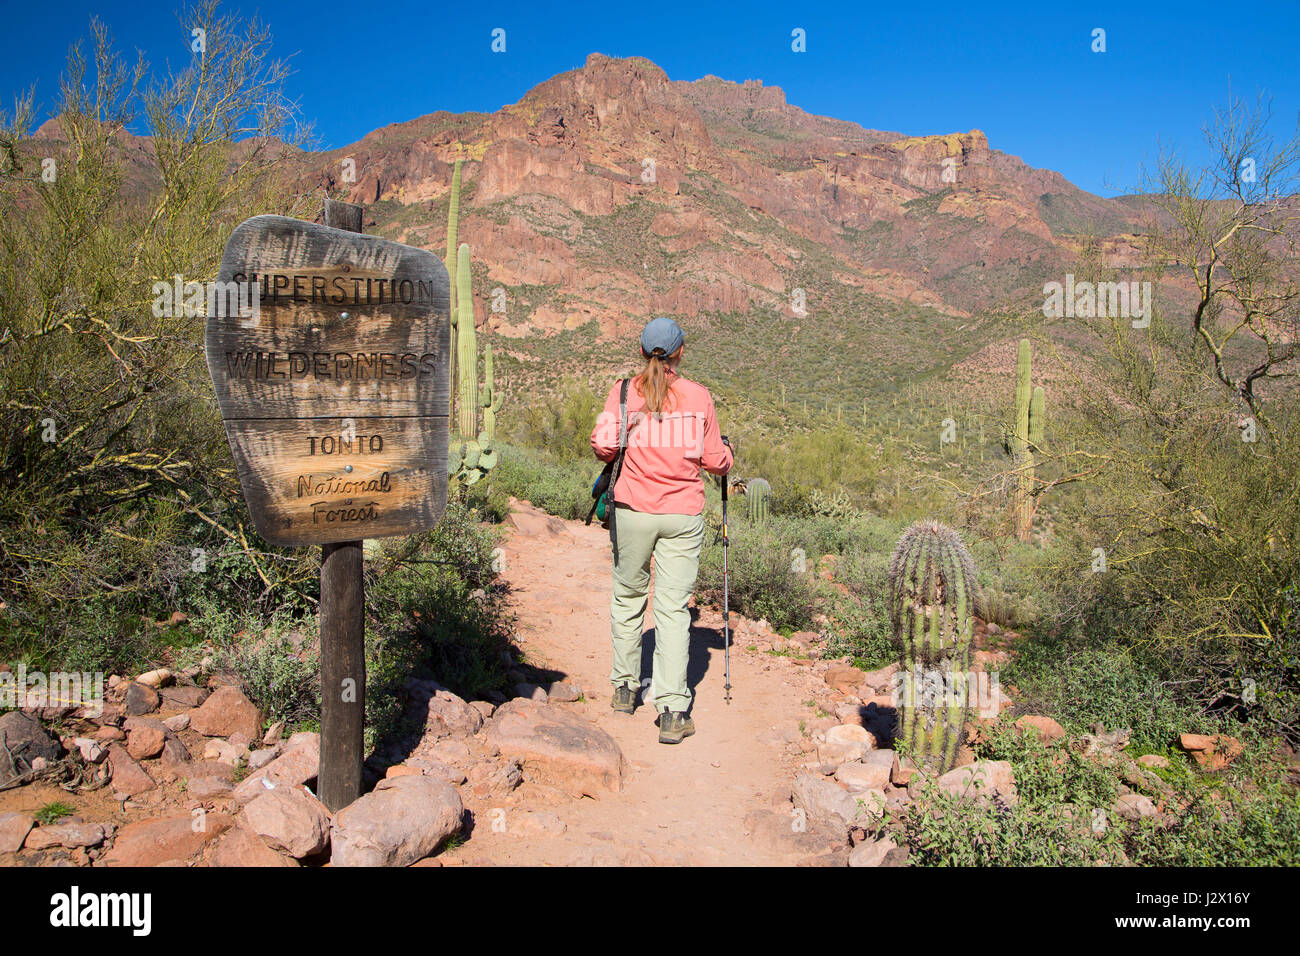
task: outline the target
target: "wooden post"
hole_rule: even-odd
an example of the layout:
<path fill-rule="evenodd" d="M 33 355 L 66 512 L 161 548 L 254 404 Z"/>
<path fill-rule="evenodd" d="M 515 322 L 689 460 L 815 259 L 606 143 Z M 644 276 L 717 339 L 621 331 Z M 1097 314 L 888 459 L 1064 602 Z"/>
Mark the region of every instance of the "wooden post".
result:
<path fill-rule="evenodd" d="M 361 797 L 364 734 L 366 674 L 364 636 L 364 589 L 362 540 L 322 545 L 319 616 L 321 679 L 322 683 L 320 755 L 318 797 L 332 813 Z M 363 206 L 324 199 L 324 225 L 360 234 L 363 230 Z"/>
<path fill-rule="evenodd" d="M 205 354 L 245 501 L 259 536 L 280 547 L 322 546 L 320 613 L 322 701 L 318 797 L 333 812 L 360 797 L 365 717 L 363 539 L 412 534 L 434 528 L 445 511 L 447 479 L 448 276 L 441 259 L 427 251 L 363 234 L 362 206 L 325 200 L 323 224 L 270 215 L 253 217 L 238 225 L 226 243 L 218 280 L 237 289 L 236 309 L 219 301 L 206 318 Z"/>

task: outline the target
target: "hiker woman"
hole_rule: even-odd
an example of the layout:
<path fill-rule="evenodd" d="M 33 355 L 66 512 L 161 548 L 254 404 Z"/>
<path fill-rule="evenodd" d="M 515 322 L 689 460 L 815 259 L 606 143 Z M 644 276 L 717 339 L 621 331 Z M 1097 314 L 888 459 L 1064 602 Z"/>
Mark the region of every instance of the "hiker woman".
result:
<path fill-rule="evenodd" d="M 720 436 L 712 395 L 705 387 L 681 377 L 676 370 L 684 352 L 684 333 L 669 317 L 653 318 L 641 334 L 640 345 L 645 367 L 629 384 L 627 395 L 627 435 L 622 462 L 614 465 L 610 518 L 614 563 L 611 606 L 613 710 L 633 714 L 640 684 L 642 628 L 650 580 L 651 556 L 655 559 L 653 698 L 659 717 L 659 742 L 675 744 L 694 733 L 694 723 L 687 713 L 692 698 L 687 683 L 690 617 L 688 603 L 696 581 L 704 533 L 703 509 L 706 496 L 699 469 L 724 476 L 733 465 L 733 455 Z M 612 388 L 590 439 L 597 458 L 610 463 L 619 456 L 621 382 Z"/>

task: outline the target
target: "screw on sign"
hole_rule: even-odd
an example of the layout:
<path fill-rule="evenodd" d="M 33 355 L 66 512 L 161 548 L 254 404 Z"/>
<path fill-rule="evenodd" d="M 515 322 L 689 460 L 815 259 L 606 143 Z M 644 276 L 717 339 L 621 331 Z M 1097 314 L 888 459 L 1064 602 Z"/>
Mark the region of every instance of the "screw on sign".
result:
<path fill-rule="evenodd" d="M 432 252 L 361 234 L 362 206 L 325 200 L 324 225 L 276 216 L 255 216 L 236 227 L 224 250 L 218 289 L 257 282 L 253 309 L 228 310 L 210 301 L 205 334 L 206 357 L 246 503 L 258 533 L 270 543 L 283 546 L 322 545 L 320 612 L 322 697 L 319 797 L 333 811 L 360 797 L 365 685 L 362 562 L 362 539 L 416 533 L 433 527 L 446 511 L 448 419 L 449 281 L 444 264 Z"/>

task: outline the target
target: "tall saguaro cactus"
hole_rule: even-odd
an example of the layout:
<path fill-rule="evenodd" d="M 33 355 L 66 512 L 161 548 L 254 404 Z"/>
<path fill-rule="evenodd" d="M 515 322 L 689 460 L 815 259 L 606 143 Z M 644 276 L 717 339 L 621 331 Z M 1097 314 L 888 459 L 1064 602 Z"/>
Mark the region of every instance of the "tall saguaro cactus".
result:
<path fill-rule="evenodd" d="M 934 520 L 913 523 L 902 535 L 893 554 L 889 574 L 890 611 L 895 638 L 901 652 L 899 677 L 904 683 L 895 703 L 900 714 L 898 739 L 918 763 L 939 774 L 951 769 L 962 740 L 968 704 L 968 689 L 975 600 L 975 572 L 973 560 L 956 532 Z"/>
<path fill-rule="evenodd" d="M 1027 338 L 1019 341 L 1016 383 L 1016 416 L 1012 444 L 1013 465 L 1016 469 L 1015 527 L 1018 540 L 1026 541 L 1030 537 L 1034 512 L 1033 489 L 1035 474 L 1035 452 L 1043 439 L 1045 408 L 1045 394 L 1042 386 L 1032 387 L 1032 370 L 1031 343 Z"/>
<path fill-rule="evenodd" d="M 749 519 L 752 524 L 761 524 L 765 522 L 769 514 L 771 487 L 765 479 L 756 478 L 748 481 L 746 485 L 745 494 Z"/>
<path fill-rule="evenodd" d="M 457 430 L 461 436 L 472 440 L 477 434 L 478 393 L 477 348 L 473 309 L 469 244 L 462 243 L 459 247 L 456 272 L 457 286 L 457 306 L 458 310 L 456 343 L 457 363 Z"/>
<path fill-rule="evenodd" d="M 450 279 L 450 294 L 449 298 L 450 320 L 450 341 L 449 345 L 452 355 L 456 354 L 456 346 L 458 319 L 457 303 L 458 299 L 457 279 L 458 269 L 457 246 L 462 159 L 455 159 L 449 203 L 445 265 Z M 449 388 L 454 395 L 455 383 L 455 362 L 450 369 L 452 373 Z"/>

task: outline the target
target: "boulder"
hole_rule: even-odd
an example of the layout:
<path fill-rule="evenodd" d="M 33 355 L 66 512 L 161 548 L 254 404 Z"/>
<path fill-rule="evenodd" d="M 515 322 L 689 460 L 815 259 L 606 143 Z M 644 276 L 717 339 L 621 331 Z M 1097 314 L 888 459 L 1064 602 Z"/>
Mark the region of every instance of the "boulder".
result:
<path fill-rule="evenodd" d="M 849 856 L 848 865 L 852 867 L 878 867 L 883 864 L 887 855 L 898 847 L 890 837 L 886 836 L 877 840 L 864 842 L 855 847 Z"/>
<path fill-rule="evenodd" d="M 1152 769 L 1167 769 L 1170 765 L 1169 760 L 1162 755 L 1152 754 L 1147 754 L 1137 758 L 1136 763 L 1145 768 Z"/>
<path fill-rule="evenodd" d="M 40 827 L 31 831 L 27 836 L 24 848 L 30 850 L 41 850 L 56 847 L 72 848 L 81 847 L 95 847 L 101 845 L 108 836 L 109 831 L 101 824 L 78 822 L 66 822 Z"/>
<path fill-rule="evenodd" d="M 910 759 L 902 759 L 896 754 L 892 755 L 890 782 L 897 787 L 906 787 L 910 782 L 917 769 Z"/>
<path fill-rule="evenodd" d="M 286 745 L 283 753 L 264 767 L 250 774 L 235 790 L 234 796 L 237 803 L 244 806 L 262 793 L 280 786 L 299 787 L 307 784 L 315 779 L 319 771 L 319 735 L 314 733 L 294 734 Z"/>
<path fill-rule="evenodd" d="M 867 823 L 880 817 L 883 811 L 883 799 L 877 799 L 875 794 L 870 792 L 851 794 L 842 786 L 823 777 L 810 774 L 802 774 L 796 778 L 793 788 L 793 798 L 795 807 L 803 811 L 810 825 L 829 832 L 837 837 L 846 837 L 850 827 Z"/>
<path fill-rule="evenodd" d="M 0 814 L 0 854 L 17 852 L 23 845 L 25 839 L 35 823 L 35 819 L 31 814 L 23 812 L 5 812 Z"/>
<path fill-rule="evenodd" d="M 157 783 L 130 755 L 119 743 L 111 743 L 109 749 L 108 763 L 110 770 L 112 788 L 117 799 L 126 799 L 156 789 Z"/>
<path fill-rule="evenodd" d="M 843 764 L 836 770 L 835 779 L 846 786 L 851 793 L 872 790 L 882 791 L 890 784 L 892 760 L 892 755 L 890 764 L 881 765 L 880 763 L 870 764 L 858 761 Z"/>
<path fill-rule="evenodd" d="M 626 762 L 620 748 L 611 736 L 580 715 L 533 701 L 516 699 L 501 706 L 488 724 L 487 744 L 502 754 L 521 758 L 525 779 L 558 788 L 575 797 L 621 791 L 626 770 Z"/>
<path fill-rule="evenodd" d="M 189 685 L 164 687 L 159 690 L 159 697 L 170 706 L 189 710 L 198 707 L 208 699 L 210 692 L 205 688 Z"/>
<path fill-rule="evenodd" d="M 196 854 L 211 840 L 219 836 L 231 827 L 233 820 L 227 813 L 209 812 L 200 816 L 182 815 L 128 824 L 118 832 L 112 848 L 99 862 L 104 866 L 147 867 L 177 862 L 184 863 Z"/>
<path fill-rule="evenodd" d="M 170 732 L 178 733 L 188 728 L 190 723 L 190 717 L 189 713 L 180 713 L 164 719 L 163 723 Z"/>
<path fill-rule="evenodd" d="M 123 705 L 124 712 L 128 715 L 137 716 L 151 713 L 159 709 L 161 701 L 158 691 L 153 688 L 138 682 L 133 681 L 128 684 L 125 694 Z"/>
<path fill-rule="evenodd" d="M 248 769 L 254 771 L 259 770 L 266 766 L 280 755 L 281 749 L 278 745 L 254 750 L 249 754 L 247 763 Z"/>
<path fill-rule="evenodd" d="M 1119 796 L 1112 808 L 1112 812 L 1124 819 L 1134 821 L 1144 818 L 1158 816 L 1158 810 L 1152 801 L 1144 795 L 1137 793 L 1129 793 Z"/>
<path fill-rule="evenodd" d="M 825 683 L 833 689 L 846 694 L 853 694 L 862 683 L 864 676 L 862 671 L 852 665 L 840 663 L 831 663 L 823 676 Z"/>
<path fill-rule="evenodd" d="M 215 867 L 295 867 L 299 865 L 293 858 L 277 852 L 266 845 L 260 837 L 252 833 L 241 824 L 237 824 L 229 829 L 220 839 L 216 845 L 211 858 L 211 865 Z"/>
<path fill-rule="evenodd" d="M 1035 733 L 1044 743 L 1050 743 L 1062 739 L 1066 736 L 1065 730 L 1057 721 L 1050 717 L 1033 715 L 1026 715 L 1014 720 L 1014 726 L 1022 733 Z"/>
<path fill-rule="evenodd" d="M 142 760 L 157 757 L 163 752 L 167 734 L 165 728 L 159 724 L 159 726 L 136 726 L 128 730 L 127 743 L 127 751 L 134 760 Z"/>
<path fill-rule="evenodd" d="M 438 737 L 457 735 L 472 735 L 478 732 L 483 724 L 483 715 L 460 697 L 429 680 L 411 683 L 412 698 L 407 711 L 416 720 L 424 723 L 427 735 Z"/>
<path fill-rule="evenodd" d="M 271 849 L 285 853 L 297 859 L 302 859 L 318 854 L 329 845 L 330 827 L 330 814 L 315 796 L 302 787 L 277 787 L 258 796 L 244 807 L 242 821 L 247 828 L 262 838 Z"/>
<path fill-rule="evenodd" d="M 548 700 L 562 702 L 576 702 L 582 698 L 583 694 L 582 688 L 575 684 L 568 682 L 552 682 L 547 689 Z"/>
<path fill-rule="evenodd" d="M 175 674 L 168 668 L 158 668 L 137 676 L 136 682 L 156 690 L 164 686 L 175 683 Z"/>
<path fill-rule="evenodd" d="M 249 740 L 261 738 L 261 719 L 257 709 L 239 689 L 231 684 L 219 688 L 198 707 L 191 715 L 190 729 L 199 734 L 209 737 L 228 737 L 234 734 L 242 734 Z"/>
<path fill-rule="evenodd" d="M 1180 747 L 1191 754 L 1197 765 L 1208 772 L 1216 772 L 1227 766 L 1243 752 L 1243 746 L 1237 739 L 1227 735 L 1218 734 L 1210 736 L 1195 734 L 1181 734 L 1180 739 Z"/>
<path fill-rule="evenodd" d="M 463 806 L 459 795 L 449 783 L 430 776 L 403 776 L 380 781 L 374 789 L 338 812 L 331 827 L 331 864 L 335 866 L 406 866 L 433 853 L 446 838 L 459 830 L 462 822 Z"/>
<path fill-rule="evenodd" d="M 233 781 L 217 775 L 212 774 L 188 778 L 186 782 L 186 794 L 191 798 L 197 800 L 208 800 L 228 796 L 233 792 L 234 786 Z"/>
<path fill-rule="evenodd" d="M 823 767 L 828 768 L 826 772 L 833 773 L 835 768 L 843 764 L 861 761 L 870 751 L 866 745 L 860 742 L 834 742 L 828 741 L 817 748 L 818 761 Z"/>
<path fill-rule="evenodd" d="M 48 762 L 59 759 L 62 754 L 62 748 L 57 738 L 48 733 L 38 719 L 20 711 L 10 711 L 0 716 L 0 742 L 5 746 L 0 751 L 0 789 L 33 770 L 37 760 Z"/>
<path fill-rule="evenodd" d="M 999 800 L 1008 805 L 1015 805 L 1018 800 L 1011 763 L 1004 761 L 977 761 L 969 765 L 952 770 L 938 778 L 937 783 L 943 791 L 984 802 Z"/>
<path fill-rule="evenodd" d="M 108 748 L 101 743 L 91 738 L 77 737 L 73 742 L 84 761 L 88 763 L 97 764 L 102 762 L 108 757 Z"/>
<path fill-rule="evenodd" d="M 522 781 L 523 777 L 521 764 L 518 758 L 511 758 L 500 766 L 487 762 L 481 762 L 472 767 L 467 776 L 468 781 L 477 796 L 484 797 L 491 795 L 502 795 L 512 792 Z"/>

